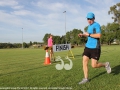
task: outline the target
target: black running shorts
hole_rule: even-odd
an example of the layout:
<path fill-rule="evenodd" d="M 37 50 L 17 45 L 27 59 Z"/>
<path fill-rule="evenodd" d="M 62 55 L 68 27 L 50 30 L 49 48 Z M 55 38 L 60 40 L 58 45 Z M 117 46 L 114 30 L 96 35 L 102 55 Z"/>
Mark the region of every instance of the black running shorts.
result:
<path fill-rule="evenodd" d="M 98 48 L 92 49 L 85 47 L 83 54 L 84 57 L 84 55 L 88 57 L 90 58 L 88 59 L 94 58 L 92 59 L 99 60 L 101 52 L 101 49 L 96 49 Z"/>

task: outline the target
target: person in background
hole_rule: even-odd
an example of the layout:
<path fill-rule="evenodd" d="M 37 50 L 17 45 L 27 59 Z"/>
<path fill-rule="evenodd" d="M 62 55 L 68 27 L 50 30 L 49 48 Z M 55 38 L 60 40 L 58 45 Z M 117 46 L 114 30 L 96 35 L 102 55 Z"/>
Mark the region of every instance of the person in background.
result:
<path fill-rule="evenodd" d="M 55 62 L 54 58 L 53 47 L 53 41 L 52 37 L 53 37 L 50 33 L 48 40 L 48 47 L 50 47 L 50 60 L 52 60 L 52 58 Z"/>

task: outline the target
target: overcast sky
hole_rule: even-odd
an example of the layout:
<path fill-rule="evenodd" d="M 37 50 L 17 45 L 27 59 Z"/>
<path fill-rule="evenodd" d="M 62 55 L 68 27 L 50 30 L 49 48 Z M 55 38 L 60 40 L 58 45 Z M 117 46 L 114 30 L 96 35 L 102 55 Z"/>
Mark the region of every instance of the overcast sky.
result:
<path fill-rule="evenodd" d="M 111 15 L 108 15 L 109 8 L 119 2 L 120 2 L 119 0 L 0 0 L 0 43 L 10 42 L 13 43 L 21 43 L 22 41 L 22 29 L 23 31 L 23 41 L 26 42 L 31 42 L 29 41 L 35 42 L 33 41 L 42 42 L 42 41 L 43 38 L 46 33 L 50 33 L 54 35 L 58 35 L 60 36 L 65 35 L 65 13 L 62 12 L 66 11 L 66 31 L 69 31 L 74 29 L 75 28 L 79 29 L 84 30 L 84 27 L 88 25 L 86 18 L 86 14 L 89 12 L 93 12 L 95 14 L 96 22 L 97 22 L 101 25 L 105 25 L 109 22 L 113 22 L 112 18 L 111 20 Z"/>

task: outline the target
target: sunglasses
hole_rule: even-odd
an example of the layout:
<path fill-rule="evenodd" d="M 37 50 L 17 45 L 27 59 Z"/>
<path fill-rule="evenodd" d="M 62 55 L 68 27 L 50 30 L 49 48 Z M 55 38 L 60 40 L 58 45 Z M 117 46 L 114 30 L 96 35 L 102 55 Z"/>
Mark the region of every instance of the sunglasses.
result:
<path fill-rule="evenodd" d="M 92 20 L 92 18 L 87 18 L 87 20 Z"/>

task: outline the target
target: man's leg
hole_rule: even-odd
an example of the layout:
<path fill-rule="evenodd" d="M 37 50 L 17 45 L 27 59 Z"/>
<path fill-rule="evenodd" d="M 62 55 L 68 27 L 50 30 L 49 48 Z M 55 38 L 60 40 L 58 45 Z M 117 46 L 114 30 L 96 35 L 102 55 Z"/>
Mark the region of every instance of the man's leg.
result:
<path fill-rule="evenodd" d="M 92 67 L 95 68 L 105 67 L 105 68 L 107 71 L 107 73 L 111 73 L 111 68 L 109 62 L 103 63 L 98 63 L 98 61 L 94 59 L 92 59 L 91 64 Z"/>
<path fill-rule="evenodd" d="M 94 59 L 91 59 L 91 66 L 94 68 L 105 67 L 105 64 L 103 63 L 98 63 L 98 61 Z"/>
<path fill-rule="evenodd" d="M 88 65 L 89 57 L 88 57 L 84 55 L 83 58 L 83 66 L 84 78 L 87 79 L 88 79 Z"/>
<path fill-rule="evenodd" d="M 83 67 L 84 77 L 82 81 L 80 82 L 79 83 L 79 84 L 83 84 L 89 81 L 88 78 L 88 65 L 89 57 L 88 57 L 84 55 L 83 58 Z"/>

